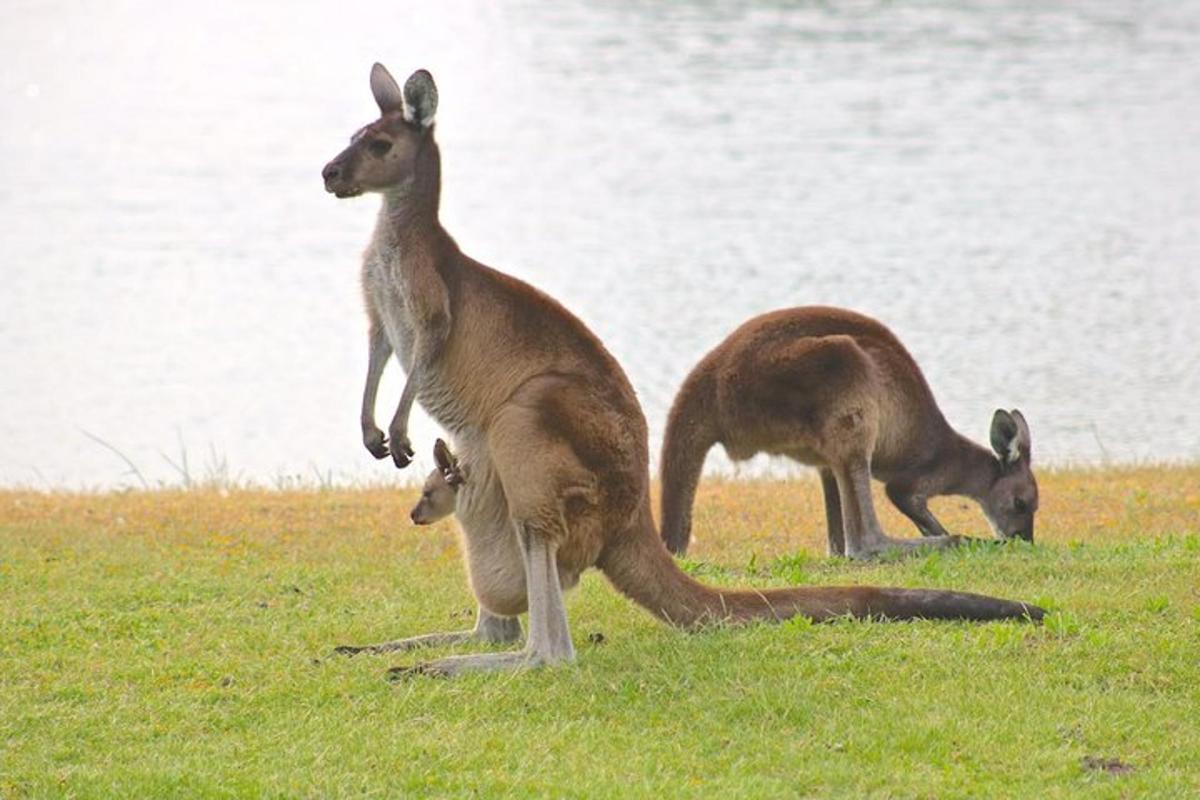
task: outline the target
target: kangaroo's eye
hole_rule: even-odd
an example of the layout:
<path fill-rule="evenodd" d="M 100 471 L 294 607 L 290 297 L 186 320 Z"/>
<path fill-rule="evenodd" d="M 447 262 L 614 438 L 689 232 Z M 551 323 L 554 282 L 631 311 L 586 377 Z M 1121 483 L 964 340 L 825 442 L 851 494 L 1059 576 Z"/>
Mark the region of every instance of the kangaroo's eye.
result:
<path fill-rule="evenodd" d="M 1028 509 L 1028 504 L 1022 499 L 1018 498 L 1014 500 L 1014 510 L 1019 513 L 1025 513 Z"/>
<path fill-rule="evenodd" d="M 368 142 L 367 147 L 368 151 L 374 156 L 381 157 L 387 154 L 392 147 L 392 143 L 384 139 L 376 139 Z"/>
<path fill-rule="evenodd" d="M 431 499 L 431 491 L 427 490 L 425 490 L 422 494 L 422 498 L 423 500 L 427 500 Z"/>

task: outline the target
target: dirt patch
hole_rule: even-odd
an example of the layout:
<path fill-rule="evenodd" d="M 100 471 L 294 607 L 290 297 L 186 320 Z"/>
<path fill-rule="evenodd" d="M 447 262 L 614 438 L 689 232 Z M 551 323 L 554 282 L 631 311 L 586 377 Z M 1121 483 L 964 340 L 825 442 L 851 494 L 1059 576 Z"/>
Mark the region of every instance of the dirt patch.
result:
<path fill-rule="evenodd" d="M 1081 765 L 1086 771 L 1101 772 L 1112 775 L 1122 775 L 1131 773 L 1136 770 L 1133 766 L 1118 759 L 1088 755 L 1081 758 Z"/>

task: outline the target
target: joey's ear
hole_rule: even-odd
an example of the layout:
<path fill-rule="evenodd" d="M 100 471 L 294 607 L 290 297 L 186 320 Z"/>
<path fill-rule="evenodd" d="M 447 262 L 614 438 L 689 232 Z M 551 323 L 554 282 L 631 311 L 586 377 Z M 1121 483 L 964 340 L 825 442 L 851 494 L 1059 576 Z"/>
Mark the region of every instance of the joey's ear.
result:
<path fill-rule="evenodd" d="M 421 69 L 413 73 L 407 80 L 403 88 L 404 108 L 404 118 L 409 122 L 427 128 L 433 124 L 438 104 L 438 92 L 432 76 L 428 71 Z"/>
<path fill-rule="evenodd" d="M 392 111 L 402 110 L 404 106 L 404 96 L 398 84 L 387 69 L 381 63 L 375 63 L 372 68 L 370 76 L 370 85 L 373 95 L 382 114 L 386 114 Z"/>
<path fill-rule="evenodd" d="M 434 448 L 434 456 L 437 467 L 443 474 L 450 470 L 454 469 L 456 460 L 450 451 L 448 446 L 442 439 L 438 438 L 435 443 Z"/>
<path fill-rule="evenodd" d="M 1004 464 L 1014 464 L 1023 456 L 1029 456 L 1029 430 L 1020 412 L 1008 412 L 998 408 L 993 417 L 990 432 L 990 441 L 993 449 Z"/>

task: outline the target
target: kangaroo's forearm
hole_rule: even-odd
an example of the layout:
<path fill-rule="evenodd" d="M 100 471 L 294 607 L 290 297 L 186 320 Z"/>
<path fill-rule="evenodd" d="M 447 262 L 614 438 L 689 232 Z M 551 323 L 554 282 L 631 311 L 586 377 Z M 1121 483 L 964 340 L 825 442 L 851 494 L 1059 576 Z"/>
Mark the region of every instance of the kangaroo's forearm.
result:
<path fill-rule="evenodd" d="M 397 408 L 390 423 L 389 429 L 395 438 L 396 432 L 407 431 L 407 427 L 420 379 L 420 366 L 413 366 L 408 373 Z"/>
<path fill-rule="evenodd" d="M 393 350 L 384 332 L 381 327 L 373 327 L 370 333 L 369 346 L 368 368 L 363 392 L 360 419 L 364 431 L 375 428 L 375 408 L 378 388 L 382 374 L 389 358 L 392 354 Z"/>
<path fill-rule="evenodd" d="M 418 390 L 427 374 L 436 364 L 442 355 L 448 332 L 448 317 L 444 322 L 440 321 L 428 326 L 427 332 L 419 333 L 414 341 L 411 359 L 406 371 L 406 379 L 399 402 L 390 427 L 394 431 L 406 431 L 409 418 Z"/>
<path fill-rule="evenodd" d="M 889 487 L 887 494 L 895 506 L 899 510 L 915 524 L 922 535 L 929 537 L 951 535 L 928 508 L 926 499 L 920 496 L 907 494 L 895 490 Z"/>

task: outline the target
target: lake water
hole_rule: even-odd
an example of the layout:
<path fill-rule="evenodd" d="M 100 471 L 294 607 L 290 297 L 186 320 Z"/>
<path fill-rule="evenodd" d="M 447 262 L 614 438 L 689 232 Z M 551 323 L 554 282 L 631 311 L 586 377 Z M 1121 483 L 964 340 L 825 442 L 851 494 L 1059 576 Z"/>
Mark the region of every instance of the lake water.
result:
<path fill-rule="evenodd" d="M 916 355 L 952 423 L 982 441 L 995 406 L 1025 410 L 1040 463 L 1200 459 L 1200 2 L 817 2 L 794 4 L 511 3 L 71 2 L 9 0 L 0 32 L 0 388 L 0 485 L 115 487 L 139 484 L 122 459 L 91 436 L 121 451 L 151 484 L 218 475 L 268 484 L 403 479 L 360 447 L 357 412 L 366 354 L 357 269 L 378 200 L 337 201 L 323 192 L 318 171 L 374 113 L 366 75 L 376 59 L 401 77 L 427 66 L 440 84 L 444 222 L 468 253 L 551 292 L 588 323 L 623 363 L 644 404 L 657 452 L 667 406 L 688 368 L 744 318 L 773 308 L 818 302 L 854 307 L 887 321 Z M 413 429 L 423 472 L 436 428 L 423 417 Z M 400 371 L 392 367 L 381 391 L 381 418 L 399 395 Z M 762 460 L 751 471 L 785 469 Z"/>

